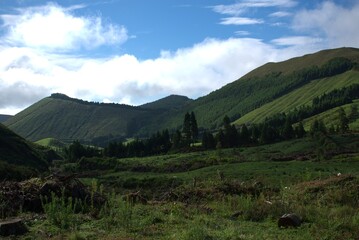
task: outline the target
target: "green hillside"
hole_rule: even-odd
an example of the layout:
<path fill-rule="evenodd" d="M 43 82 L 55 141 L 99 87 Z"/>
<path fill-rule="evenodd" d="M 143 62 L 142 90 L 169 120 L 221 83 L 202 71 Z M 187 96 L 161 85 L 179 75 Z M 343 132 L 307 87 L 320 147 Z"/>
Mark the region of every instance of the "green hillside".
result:
<path fill-rule="evenodd" d="M 58 148 L 61 148 L 66 147 L 66 143 L 63 142 L 54 138 L 46 138 L 35 142 L 37 144 L 45 147 L 56 148 L 54 149 Z"/>
<path fill-rule="evenodd" d="M 353 70 L 331 77 L 312 81 L 304 86 L 289 93 L 252 111 L 242 117 L 234 122 L 234 123 L 238 125 L 246 123 L 259 123 L 264 121 L 266 117 L 269 117 L 274 114 L 284 112 L 289 112 L 289 111 L 304 105 L 310 105 L 315 97 L 320 96 L 331 91 L 335 89 L 340 89 L 349 86 L 353 84 L 359 84 L 359 71 L 353 71 Z"/>
<path fill-rule="evenodd" d="M 167 109 L 165 110 L 174 109 L 180 109 L 184 106 L 188 104 L 193 100 L 185 96 L 174 95 L 170 95 L 170 96 L 163 98 L 153 102 L 142 105 L 139 107 L 150 109 Z"/>
<path fill-rule="evenodd" d="M 34 144 L 27 141 L 21 137 L 14 133 L 0 123 L 0 179 L 9 179 L 20 178 L 28 176 L 35 175 L 37 170 L 45 171 L 47 168 L 48 163 L 47 163 L 46 159 L 54 157 L 49 155 L 52 154 L 46 149 L 42 149 Z"/>
<path fill-rule="evenodd" d="M 312 117 L 308 118 L 303 121 L 304 128 L 309 131 L 311 124 L 312 126 L 313 121 L 318 120 L 322 120 L 326 126 L 327 130 L 328 129 L 333 125 L 334 127 L 338 125 L 339 123 L 339 118 L 338 111 L 340 107 L 336 107 Z M 351 108 L 354 104 L 358 109 L 359 107 L 359 99 L 352 103 L 341 106 L 344 110 L 347 116 L 350 116 Z M 351 130 L 359 131 L 359 117 L 357 116 L 356 120 L 350 122 L 349 126 Z"/>
<path fill-rule="evenodd" d="M 322 87 L 320 85 L 326 83 L 325 80 L 332 81 L 323 87 L 322 93 L 330 89 L 339 88 L 357 82 L 359 57 L 359 49 L 349 48 L 341 48 L 337 49 L 327 50 L 277 63 L 268 63 L 254 70 L 238 80 L 231 83 L 211 93 L 192 102 L 182 112 L 173 112 L 161 117 L 163 123 L 163 127 L 174 128 L 180 126 L 183 116 L 186 111 L 195 111 L 199 126 L 214 129 L 221 125 L 224 115 L 228 115 L 232 121 L 236 120 L 252 111 L 292 93 L 293 91 L 306 92 L 312 85 L 315 86 L 316 80 L 323 79 L 323 81 L 317 82 L 316 90 Z M 279 112 L 289 110 L 294 106 L 282 101 L 283 105 L 275 111 Z M 305 97 L 294 105 L 298 105 L 309 103 L 312 97 L 310 92 Z M 252 114 L 243 121 L 248 122 L 253 121 L 253 117 L 257 118 L 257 114 Z M 151 130 L 153 131 L 157 125 L 153 122 Z"/>
<path fill-rule="evenodd" d="M 37 141 L 46 138 L 54 138 L 66 141 L 71 141 L 77 139 L 87 141 L 100 138 L 111 139 L 119 137 L 131 136 L 137 132 L 138 128 L 146 124 L 154 115 L 158 115 L 170 109 L 177 109 L 191 100 L 185 97 L 179 96 L 170 96 L 152 103 L 149 103 L 139 107 L 130 106 L 121 104 L 109 104 L 89 102 L 77 99 L 74 99 L 62 94 L 52 94 L 51 96 L 43 99 L 16 115 L 12 118 L 5 122 L 5 125 L 27 139 Z"/>

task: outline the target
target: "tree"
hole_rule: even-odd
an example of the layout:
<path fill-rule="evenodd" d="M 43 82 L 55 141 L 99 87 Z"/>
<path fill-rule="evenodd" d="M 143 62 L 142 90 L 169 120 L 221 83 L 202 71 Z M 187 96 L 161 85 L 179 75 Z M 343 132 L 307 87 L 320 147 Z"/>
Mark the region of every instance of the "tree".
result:
<path fill-rule="evenodd" d="M 183 143 L 181 132 L 178 130 L 173 134 L 172 139 L 172 143 L 173 141 L 172 147 L 173 149 L 177 149 L 182 147 L 182 141 Z"/>
<path fill-rule="evenodd" d="M 250 134 L 248 129 L 246 125 L 247 124 L 243 124 L 241 128 L 240 136 L 241 142 L 241 144 L 248 144 L 250 141 Z"/>
<path fill-rule="evenodd" d="M 343 133 L 347 132 L 349 129 L 349 119 L 347 117 L 345 112 L 343 108 L 339 108 L 338 112 L 339 116 L 339 123 L 340 131 Z"/>
<path fill-rule="evenodd" d="M 183 125 L 182 133 L 184 134 L 185 140 L 189 145 L 191 138 L 191 117 L 189 113 L 187 112 L 185 115 Z"/>
<path fill-rule="evenodd" d="M 327 130 L 325 125 L 323 121 L 324 120 L 321 120 L 315 119 L 311 126 L 310 132 L 311 136 L 313 136 L 317 133 L 319 132 L 325 134 L 327 133 Z"/>
<path fill-rule="evenodd" d="M 285 122 L 284 127 L 282 131 L 282 137 L 287 140 L 293 138 L 294 136 L 294 131 L 291 123 L 288 117 L 287 117 Z"/>
<path fill-rule="evenodd" d="M 352 104 L 351 106 L 351 110 L 348 117 L 350 122 L 354 122 L 359 116 L 358 110 L 358 106 L 356 104 Z"/>
<path fill-rule="evenodd" d="M 216 142 L 212 134 L 213 133 L 210 133 L 206 131 L 203 133 L 202 140 L 202 147 L 206 149 L 214 149 L 216 146 Z"/>
<path fill-rule="evenodd" d="M 216 138 L 217 146 L 215 147 L 220 148 L 224 147 L 225 140 L 225 136 L 222 129 L 221 128 L 217 134 L 215 140 Z"/>
<path fill-rule="evenodd" d="M 195 115 L 193 111 L 192 110 L 190 117 L 190 126 L 191 138 L 193 141 L 197 139 L 198 137 L 198 127 Z"/>
<path fill-rule="evenodd" d="M 295 134 L 297 138 L 300 138 L 304 137 L 306 133 L 302 122 L 300 121 L 298 125 L 299 126 L 296 126 L 295 130 Z"/>

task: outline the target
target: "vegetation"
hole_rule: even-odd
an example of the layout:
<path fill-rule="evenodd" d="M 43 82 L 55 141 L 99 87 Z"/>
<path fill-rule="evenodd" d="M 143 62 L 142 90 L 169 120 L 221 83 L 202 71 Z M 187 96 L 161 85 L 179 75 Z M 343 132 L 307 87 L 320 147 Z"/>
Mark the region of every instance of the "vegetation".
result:
<path fill-rule="evenodd" d="M 90 205 L 75 203 L 75 199 L 53 196 L 54 201 L 49 202 L 43 201 L 45 212 L 27 222 L 30 232 L 19 239 L 40 239 L 51 234 L 53 237 L 69 239 L 109 239 L 113 238 L 128 239 L 248 239 L 304 239 L 309 238 L 324 239 L 356 239 L 359 235 L 357 231 L 359 226 L 357 209 L 358 205 L 359 168 L 358 135 L 331 135 L 330 138 L 337 151 L 332 153 L 329 158 L 317 158 L 317 149 L 324 144 L 319 138 L 298 139 L 254 147 L 224 149 L 198 152 L 170 154 L 143 158 L 83 158 L 77 162 L 75 170 L 83 173 L 87 171 L 98 171 L 93 177 L 81 179 L 94 191 L 98 191 L 99 186 L 104 186 L 107 202 L 95 212 Z M 298 228 L 279 229 L 277 225 L 278 218 L 285 213 L 293 212 L 300 216 L 302 223 Z M 21 217 L 30 213 L 20 213 Z"/>
<path fill-rule="evenodd" d="M 21 179 L 32 175 L 36 175 L 36 170 L 46 170 L 48 166 L 48 162 L 57 157 L 57 156 L 53 151 L 39 147 L 34 144 L 27 141 L 14 133 L 1 124 L 0 125 L 0 172 L 3 174 L 0 174 L 0 179 Z"/>

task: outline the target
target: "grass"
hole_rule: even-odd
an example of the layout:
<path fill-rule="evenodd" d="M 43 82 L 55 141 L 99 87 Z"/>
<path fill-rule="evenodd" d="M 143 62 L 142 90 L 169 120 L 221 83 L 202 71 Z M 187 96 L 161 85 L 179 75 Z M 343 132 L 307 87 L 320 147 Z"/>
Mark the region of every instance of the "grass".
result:
<path fill-rule="evenodd" d="M 54 138 L 46 138 L 35 142 L 35 143 L 45 147 L 49 147 L 55 149 L 59 149 L 63 148 L 67 146 L 66 143 L 63 142 Z"/>
<path fill-rule="evenodd" d="M 335 89 L 339 89 L 352 85 L 350 84 L 359 83 L 359 79 L 358 76 L 359 72 L 353 70 L 336 76 L 313 81 L 300 88 L 289 93 L 248 113 L 234 122 L 234 123 L 238 125 L 246 123 L 259 123 L 264 121 L 266 117 L 269 117 L 277 113 L 285 112 L 289 112 L 295 108 L 299 108 L 300 106 L 311 105 L 312 101 L 315 97 L 320 96 L 331 91 Z"/>
<path fill-rule="evenodd" d="M 340 107 L 336 107 L 336 108 L 331 109 L 322 113 L 304 120 L 303 123 L 305 129 L 309 131 L 310 127 L 315 120 L 322 120 L 328 129 L 329 129 L 332 124 L 335 128 L 339 123 L 339 118 L 338 111 Z M 359 100 L 356 100 L 352 103 L 341 106 L 344 110 L 347 116 L 349 115 L 350 111 L 352 105 L 356 105 L 359 106 Z M 355 119 L 357 120 L 349 124 L 349 128 L 354 131 L 359 131 L 359 119 Z"/>
<path fill-rule="evenodd" d="M 326 158 L 318 158 L 316 148 L 320 147 L 320 141 L 315 138 L 307 138 L 261 146 L 167 155 L 142 158 L 114 159 L 92 159 L 96 162 L 102 161 L 102 168 L 94 177 L 80 179 L 94 191 L 99 189 L 106 194 L 107 203 L 96 211 L 90 206 L 82 206 L 89 211 L 74 212 L 74 206 L 70 200 L 60 198 L 46 206 L 44 214 L 30 215 L 22 213 L 31 232 L 18 239 L 42 239 L 51 237 L 55 239 L 156 239 L 163 240 L 212 239 L 221 240 L 246 239 L 357 239 L 359 235 L 359 214 L 357 210 L 359 206 L 359 168 L 358 135 L 345 135 L 329 136 L 336 145 L 345 147 Z M 280 229 L 277 225 L 278 218 L 285 213 L 297 213 L 303 221 L 301 226 L 297 228 Z M 98 165 L 78 165 L 82 171 L 98 169 Z M 91 159 L 82 159 L 83 163 L 93 163 Z M 131 193 L 145 200 L 139 202 Z"/>

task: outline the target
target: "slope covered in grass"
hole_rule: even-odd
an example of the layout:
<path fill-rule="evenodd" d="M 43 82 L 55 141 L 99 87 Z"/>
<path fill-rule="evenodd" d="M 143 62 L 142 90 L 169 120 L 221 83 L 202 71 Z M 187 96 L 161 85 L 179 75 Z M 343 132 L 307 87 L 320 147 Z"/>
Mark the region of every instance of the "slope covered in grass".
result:
<path fill-rule="evenodd" d="M 322 93 L 330 89 L 340 88 L 353 82 L 357 82 L 359 55 L 359 50 L 352 48 L 341 48 L 337 49 L 327 50 L 277 63 L 269 63 L 254 70 L 238 80 L 231 83 L 211 93 L 192 102 L 182 112 L 174 112 L 168 113 L 157 120 L 161 119 L 163 126 L 171 129 L 179 126 L 182 122 L 185 111 L 195 111 L 199 126 L 214 129 L 221 125 L 224 116 L 228 115 L 232 121 L 236 120 L 252 111 L 289 94 L 295 91 L 304 92 L 308 91 L 309 87 L 321 88 L 320 84 L 324 84 L 323 89 L 318 92 Z M 310 102 L 312 98 L 310 91 L 301 101 L 306 102 Z M 293 105 L 285 103 L 279 107 L 290 110 Z M 331 80 L 330 84 L 323 81 L 316 82 L 318 79 Z M 345 65 L 346 60 L 350 62 L 350 66 Z M 335 68 L 342 63 L 343 68 Z M 253 121 L 252 116 L 245 121 Z M 152 124 L 152 131 L 157 124 Z M 326 71 L 330 69 L 334 71 Z"/>
<path fill-rule="evenodd" d="M 51 158 L 50 153 L 45 149 L 41 149 L 34 144 L 27 141 L 21 137 L 14 133 L 0 123 L 0 179 L 12 179 L 21 178 L 27 176 L 35 175 L 35 169 L 42 171 L 46 170 L 48 165 L 46 159 Z"/>
<path fill-rule="evenodd" d="M 179 109 L 191 102 L 192 100 L 185 96 L 175 95 L 170 95 L 170 96 L 163 98 L 153 102 L 144 104 L 139 107 L 150 109 Z"/>
<path fill-rule="evenodd" d="M 66 146 L 66 143 L 63 142 L 57 139 L 53 138 L 47 138 L 34 142 L 37 144 L 45 147 L 56 148 L 62 148 Z"/>
<path fill-rule="evenodd" d="M 300 106 L 311 105 L 314 98 L 337 89 L 349 86 L 356 83 L 357 85 L 359 82 L 359 71 L 353 70 L 335 76 L 316 80 L 309 83 L 300 88 L 293 91 L 248 113 L 233 123 L 237 124 L 237 125 L 251 122 L 252 123 L 259 123 L 264 121 L 266 117 L 269 117 L 277 113 L 285 112 L 289 112 L 295 108 L 299 108 Z"/>
<path fill-rule="evenodd" d="M 38 102 L 16 115 L 5 123 L 11 129 L 25 138 L 35 141 L 46 138 L 69 139 L 91 139 L 97 137 L 111 135 L 109 134 L 124 136 L 130 131 L 130 127 L 129 123 L 136 124 L 141 124 L 145 117 L 153 113 L 148 110 L 129 106 L 105 104 L 91 104 L 77 100 L 48 97 Z"/>

